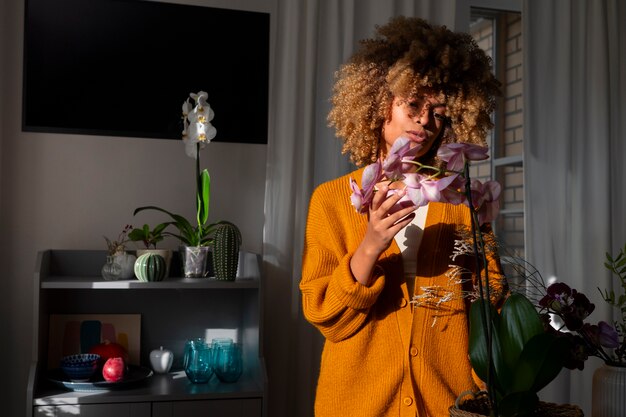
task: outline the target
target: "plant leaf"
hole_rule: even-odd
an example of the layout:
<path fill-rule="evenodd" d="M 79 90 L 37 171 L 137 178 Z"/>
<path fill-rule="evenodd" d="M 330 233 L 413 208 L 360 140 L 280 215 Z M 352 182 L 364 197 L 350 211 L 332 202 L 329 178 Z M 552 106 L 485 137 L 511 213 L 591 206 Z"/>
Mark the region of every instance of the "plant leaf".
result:
<path fill-rule="evenodd" d="M 572 347 L 570 342 L 565 336 L 558 336 L 548 333 L 542 333 L 531 338 L 525 346 L 520 356 L 515 368 L 515 383 L 513 387 L 513 391 L 518 392 L 527 391 L 538 392 L 555 378 L 560 372 L 564 365 L 564 361 Z"/>
<path fill-rule="evenodd" d="M 207 169 L 204 169 L 201 173 L 198 179 L 198 192 L 197 196 L 198 200 L 198 207 L 197 216 L 198 226 L 202 226 L 207 222 L 209 214 L 210 196 L 210 177 Z"/>
<path fill-rule="evenodd" d="M 524 347 L 529 340 L 536 335 L 545 332 L 540 317 L 532 303 L 524 296 L 518 293 L 513 293 L 508 297 L 503 306 L 501 313 L 501 317 L 499 329 L 500 340 L 502 344 L 503 354 L 506 365 L 509 369 L 513 370 Z"/>
<path fill-rule="evenodd" d="M 502 357 L 498 354 L 501 351 L 499 338 L 497 332 L 498 313 L 492 305 L 481 299 L 477 299 L 471 304 L 469 318 L 470 324 L 469 351 L 470 361 L 474 370 L 480 379 L 488 383 L 492 382 L 495 389 L 501 391 L 500 378 L 506 379 L 506 373 L 501 365 L 502 361 Z M 489 366 L 488 343 L 485 332 L 487 331 L 483 323 L 482 310 L 487 305 L 490 310 L 489 314 L 493 323 L 492 344 L 492 357 L 495 373 L 493 382 L 489 380 Z"/>

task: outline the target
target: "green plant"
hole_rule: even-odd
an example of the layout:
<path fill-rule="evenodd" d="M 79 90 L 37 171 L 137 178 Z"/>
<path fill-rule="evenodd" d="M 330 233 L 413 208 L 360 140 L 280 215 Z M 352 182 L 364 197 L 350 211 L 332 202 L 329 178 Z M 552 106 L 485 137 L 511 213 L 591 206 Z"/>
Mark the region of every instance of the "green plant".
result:
<path fill-rule="evenodd" d="M 183 216 L 156 206 L 145 206 L 135 209 L 134 214 L 147 210 L 155 210 L 166 214 L 171 217 L 173 221 L 165 224 L 172 225 L 177 229 L 178 233 L 162 231 L 162 235 L 175 237 L 188 246 L 205 246 L 211 243 L 211 235 L 218 223 L 210 224 L 208 222 L 210 199 L 210 177 L 207 169 L 200 170 L 200 149 L 216 135 L 216 130 L 210 122 L 214 116 L 212 109 L 206 101 L 207 93 L 202 91 L 196 94 L 191 92 L 190 97 L 194 99 L 196 105 L 192 108 L 188 98 L 183 104 L 183 121 L 184 125 L 183 138 L 187 155 L 196 159 L 196 218 L 194 224 Z"/>
<path fill-rule="evenodd" d="M 137 242 L 142 241 L 146 249 L 156 249 L 156 245 L 164 239 L 164 231 L 167 226 L 171 224 L 171 221 L 166 223 L 161 223 L 157 225 L 151 230 L 149 224 L 144 224 L 142 228 L 133 228 L 128 235 L 129 239 L 132 241 Z"/>
<path fill-rule="evenodd" d="M 118 236 L 116 240 L 110 240 L 107 236 L 103 236 L 107 244 L 108 254 L 113 255 L 119 252 L 124 252 L 125 248 L 125 244 L 130 240 L 128 234 L 132 227 L 131 225 L 127 224 L 123 229 Z"/>
<path fill-rule="evenodd" d="M 506 300 L 500 312 L 496 311 L 492 304 L 482 299 L 475 300 L 470 307 L 470 360 L 477 375 L 485 381 L 491 380 L 500 416 L 519 416 L 530 415 L 537 406 L 539 401 L 537 393 L 557 376 L 563 367 L 565 354 L 570 348 L 570 342 L 565 338 L 546 332 L 541 318 L 534 305 L 524 296 L 514 292 Z M 490 339 L 484 337 L 483 309 L 491 309 L 489 313 L 492 331 Z M 493 372 L 490 376 L 490 359 L 493 366 Z M 489 349 L 493 358 L 489 359 Z"/>
<path fill-rule="evenodd" d="M 626 244 L 615 257 L 607 252 L 606 255 L 605 267 L 614 274 L 618 278 L 621 289 L 620 293 L 616 294 L 615 290 L 599 290 L 605 302 L 620 311 L 620 320 L 614 323 L 615 328 L 618 332 L 619 337 L 618 346 L 614 351 L 615 357 L 608 362 L 618 363 L 622 364 L 626 362 Z"/>
<path fill-rule="evenodd" d="M 504 417 L 529 416 L 536 409 L 539 402 L 537 393 L 558 375 L 572 346 L 567 338 L 554 334 L 544 327 L 540 314 L 528 298 L 520 293 L 510 293 L 499 311 L 494 305 L 501 295 L 493 292 L 498 288 L 490 283 L 487 253 L 497 252 L 497 247 L 490 240 L 496 241 L 491 235 L 484 236 L 482 226 L 496 218 L 499 210 L 498 198 L 502 188 L 494 181 L 481 182 L 469 177 L 469 162 L 488 159 L 488 148 L 466 143 L 443 144 L 438 151 L 438 158 L 447 163 L 445 169 L 422 165 L 414 159 L 419 147 L 412 147 L 409 139 L 399 138 L 394 143 L 387 157 L 366 167 L 362 179 L 362 189 L 351 179 L 351 202 L 359 213 L 367 213 L 376 190 L 376 183 L 403 181 L 405 193 L 398 205 L 411 204 L 418 207 L 434 201 L 468 205 L 471 221 L 469 230 L 459 230 L 460 239 L 456 241 L 452 259 L 459 255 L 473 256 L 475 263 L 473 271 L 460 268 L 452 274 L 469 275 L 473 289 L 457 296 L 472 298 L 469 314 L 469 353 L 471 365 L 478 376 L 486 383 L 491 415 Z M 424 297 L 416 301 L 436 305 L 458 295 L 442 293 L 435 287 L 432 292 L 422 288 Z"/>

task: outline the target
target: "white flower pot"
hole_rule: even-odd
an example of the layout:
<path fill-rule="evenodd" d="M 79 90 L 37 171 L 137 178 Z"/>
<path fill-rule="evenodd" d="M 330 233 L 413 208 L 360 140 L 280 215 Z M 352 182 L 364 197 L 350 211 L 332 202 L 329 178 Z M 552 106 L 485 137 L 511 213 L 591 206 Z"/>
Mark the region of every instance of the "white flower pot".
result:
<path fill-rule="evenodd" d="M 621 417 L 626 416 L 626 366 L 616 366 L 604 364 L 594 371 L 592 387 L 592 417 Z"/>

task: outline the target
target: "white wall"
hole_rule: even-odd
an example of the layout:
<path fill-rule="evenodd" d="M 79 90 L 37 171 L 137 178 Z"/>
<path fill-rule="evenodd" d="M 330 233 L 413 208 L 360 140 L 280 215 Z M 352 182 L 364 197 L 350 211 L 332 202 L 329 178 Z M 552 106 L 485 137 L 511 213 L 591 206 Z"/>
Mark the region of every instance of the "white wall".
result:
<path fill-rule="evenodd" d="M 25 387 L 31 355 L 33 275 L 36 251 L 48 248 L 106 249 L 103 235 L 114 238 L 128 222 L 137 225 L 163 219 L 156 214 L 142 214 L 133 219 L 133 208 L 147 204 L 154 204 L 194 218 L 194 161 L 185 155 L 182 142 L 174 140 L 127 138 L 21 132 L 22 57 L 24 0 L 2 0 L 0 4 L 0 98 L 0 223 L 2 299 L 0 313 L 0 354 L 5 369 L 0 384 L 1 415 L 22 416 L 25 412 Z M 208 168 L 212 178 L 210 221 L 229 220 L 240 226 L 244 238 L 243 249 L 260 253 L 262 245 L 266 145 L 233 144 L 213 142 L 202 153 L 202 165 Z M 263 11 L 269 11 L 275 0 L 249 1 L 197 0 L 193 4 Z M 178 242 L 171 240 L 162 246 L 176 248 Z"/>

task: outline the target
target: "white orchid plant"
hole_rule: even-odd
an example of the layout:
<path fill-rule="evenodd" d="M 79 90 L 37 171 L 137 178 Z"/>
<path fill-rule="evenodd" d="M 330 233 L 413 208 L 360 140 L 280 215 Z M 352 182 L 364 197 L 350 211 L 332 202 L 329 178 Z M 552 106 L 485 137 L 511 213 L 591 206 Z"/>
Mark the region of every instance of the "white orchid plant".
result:
<path fill-rule="evenodd" d="M 182 114 L 183 124 L 182 139 L 185 146 L 185 151 L 188 156 L 196 160 L 196 222 L 195 226 L 184 217 L 156 206 L 146 206 L 137 208 L 134 213 L 149 209 L 163 212 L 169 215 L 174 221 L 167 223 L 175 226 L 179 233 L 164 232 L 163 234 L 175 237 L 188 246 L 205 246 L 211 243 L 211 235 L 218 223 L 212 224 L 207 224 L 209 214 L 210 192 L 210 177 L 207 169 L 200 170 L 200 150 L 215 137 L 217 132 L 211 121 L 214 117 L 214 112 L 207 101 L 208 96 L 207 92 L 201 91 L 197 93 L 191 93 L 182 105 Z"/>

